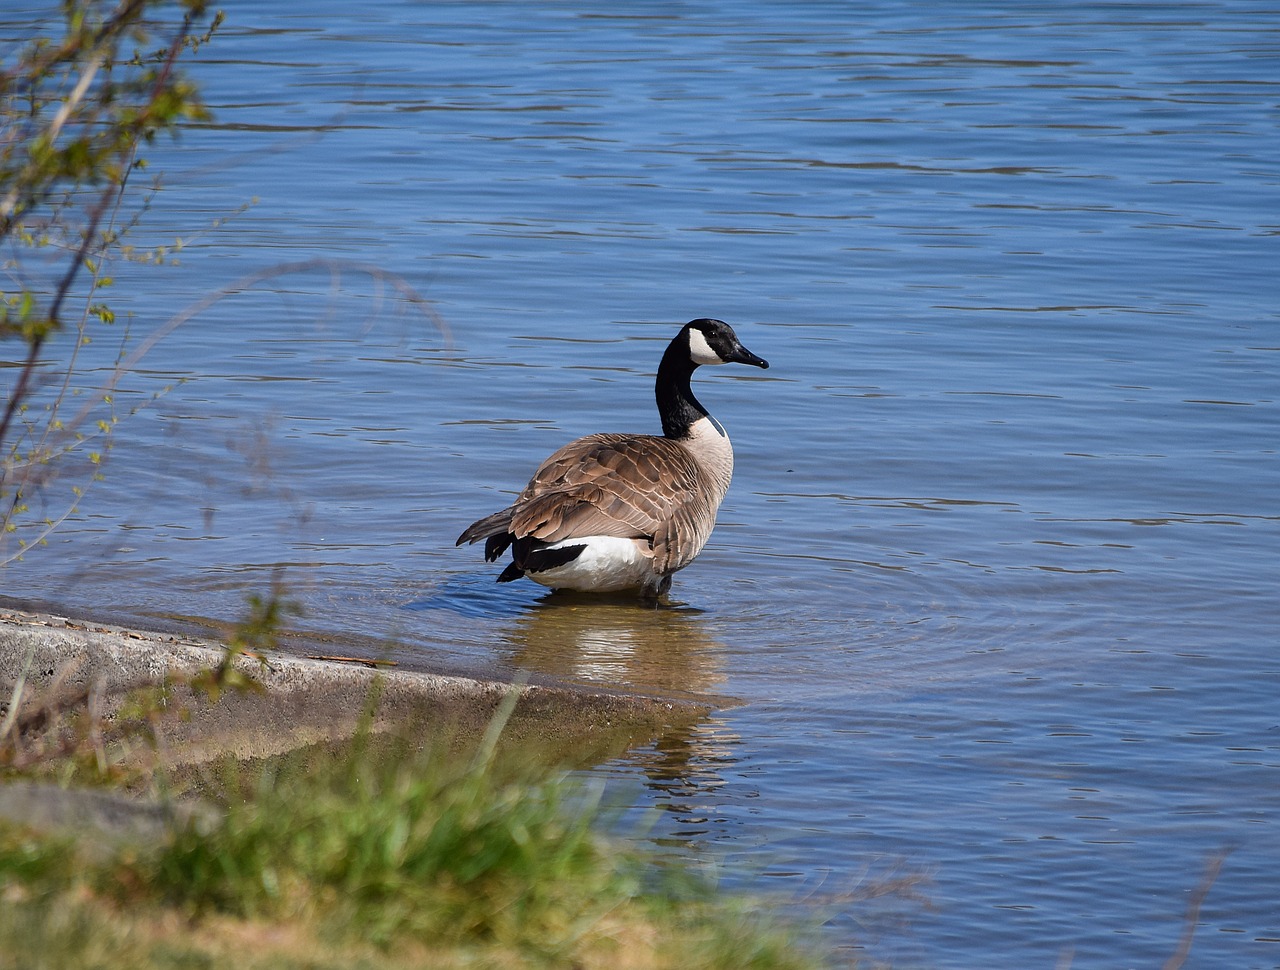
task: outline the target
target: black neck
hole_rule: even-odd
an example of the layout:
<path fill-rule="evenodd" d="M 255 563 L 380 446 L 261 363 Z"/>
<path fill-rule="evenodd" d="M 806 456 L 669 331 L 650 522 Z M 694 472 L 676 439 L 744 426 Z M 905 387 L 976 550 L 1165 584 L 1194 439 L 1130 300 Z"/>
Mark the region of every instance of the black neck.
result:
<path fill-rule="evenodd" d="M 662 359 L 658 370 L 655 389 L 658 409 L 661 417 L 664 436 L 673 439 L 679 439 L 687 436 L 692 425 L 700 419 L 710 415 L 693 396 L 690 385 L 690 379 L 697 366 L 690 360 L 687 343 L 677 340 L 668 347 Z"/>

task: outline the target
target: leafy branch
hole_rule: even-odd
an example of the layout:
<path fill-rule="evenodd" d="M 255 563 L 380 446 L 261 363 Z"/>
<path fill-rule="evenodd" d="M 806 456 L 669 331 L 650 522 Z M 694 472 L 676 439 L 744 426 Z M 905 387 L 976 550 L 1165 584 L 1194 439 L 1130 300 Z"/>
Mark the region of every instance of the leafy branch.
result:
<path fill-rule="evenodd" d="M 112 283 L 104 268 L 110 257 L 130 254 L 122 244 L 121 208 L 133 174 L 146 166 L 139 152 L 159 134 L 209 116 L 194 83 L 177 68 L 181 56 L 208 41 L 222 17 L 209 12 L 206 0 L 62 0 L 62 37 L 36 37 L 0 68 L 0 242 L 5 248 L 0 294 L 0 343 L 18 342 L 22 349 L 9 354 L 11 379 L 0 415 L 0 521 L 6 534 L 16 530 L 15 519 L 28 510 L 27 498 L 55 475 L 59 459 L 94 438 L 109 439 L 116 419 L 108 390 L 93 403 L 108 405 L 109 414 L 86 434 L 63 421 L 58 412 L 69 392 L 76 354 L 90 324 L 110 326 L 115 316 L 98 294 Z M 55 400 L 34 415 L 29 411 L 39 391 L 50 338 L 67 328 L 73 303 L 79 332 Z M 76 508 L 81 492 L 76 488 L 68 510 L 56 519 L 46 518 L 39 539 Z M 107 448 L 90 452 L 89 465 L 98 466 Z M 28 255 L 47 250 L 57 254 L 52 263 Z"/>

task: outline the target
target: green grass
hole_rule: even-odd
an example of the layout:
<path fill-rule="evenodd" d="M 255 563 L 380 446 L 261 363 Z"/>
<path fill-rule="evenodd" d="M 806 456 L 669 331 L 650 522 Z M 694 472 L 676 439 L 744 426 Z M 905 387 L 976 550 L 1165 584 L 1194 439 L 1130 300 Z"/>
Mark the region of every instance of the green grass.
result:
<path fill-rule="evenodd" d="M 93 847 L 14 826 L 0 827 L 0 968 L 278 967 L 283 968 L 517 967 L 636 968 L 807 968 L 824 964 L 809 932 L 769 919 L 752 900 L 724 899 L 707 883 L 601 834 L 599 794 L 565 773 L 499 764 L 496 731 L 468 752 L 423 753 L 407 742 L 393 755 L 382 747 L 375 758 L 362 742 L 324 767 L 295 772 L 267 766 L 251 777 L 232 771 L 216 816 L 175 829 L 153 846 Z"/>

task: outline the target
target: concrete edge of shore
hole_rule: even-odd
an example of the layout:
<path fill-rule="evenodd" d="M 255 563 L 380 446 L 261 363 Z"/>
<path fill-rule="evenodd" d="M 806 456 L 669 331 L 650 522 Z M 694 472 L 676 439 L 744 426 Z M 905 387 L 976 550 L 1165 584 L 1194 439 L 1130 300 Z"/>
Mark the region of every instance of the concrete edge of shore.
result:
<path fill-rule="evenodd" d="M 262 688 L 224 693 L 215 704 L 188 687 L 191 678 L 222 663 L 226 648 L 215 639 L 137 629 L 44 613 L 0 609 L 0 727 L 31 723 L 33 713 L 81 705 L 107 723 L 138 690 L 166 685 L 165 704 L 182 705 L 182 716 L 166 719 L 163 757 L 171 764 L 199 764 L 229 757 L 245 763 L 278 756 L 304 747 L 349 739 L 363 722 L 375 733 L 405 726 L 417 732 L 455 737 L 482 733 L 511 691 L 519 690 L 519 699 L 504 729 L 504 741 L 545 749 L 555 759 L 588 763 L 613 757 L 703 719 L 716 705 L 566 684 L 514 684 L 498 680 L 381 667 L 372 661 L 316 659 L 280 652 L 236 658 L 236 669 Z M 125 815 L 138 820 L 105 793 L 85 793 L 73 810 L 52 786 L 0 782 L 0 816 L 30 822 L 40 804 L 47 824 L 80 824 L 87 810 L 96 827 L 117 828 Z"/>

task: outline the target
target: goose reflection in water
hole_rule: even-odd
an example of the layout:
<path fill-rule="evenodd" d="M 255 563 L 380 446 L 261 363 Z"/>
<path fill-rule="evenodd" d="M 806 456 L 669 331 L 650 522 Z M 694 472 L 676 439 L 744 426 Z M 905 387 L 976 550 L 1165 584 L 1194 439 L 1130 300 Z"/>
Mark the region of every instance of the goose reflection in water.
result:
<path fill-rule="evenodd" d="M 484 621 L 486 647 L 493 646 L 502 665 L 512 670 L 525 670 L 540 678 L 704 703 L 721 710 L 739 702 L 720 693 L 726 680 L 723 664 L 726 647 L 707 632 L 704 616 L 696 609 L 675 607 L 653 608 L 624 593 L 616 597 L 562 591 L 546 594 L 532 602 L 485 578 L 467 575 L 456 577 L 432 595 L 407 605 L 415 611 L 445 610 Z M 671 836 L 679 840 L 715 837 L 721 813 L 716 810 L 719 790 L 738 759 L 738 735 L 721 716 L 711 715 L 676 719 L 645 742 L 630 749 L 612 762 L 623 780 L 634 772 L 652 795 L 640 802 L 659 809 L 671 822 Z"/>
<path fill-rule="evenodd" d="M 562 680 L 705 702 L 721 709 L 739 702 L 718 693 L 726 680 L 722 664 L 724 647 L 707 632 L 700 611 L 688 609 L 652 609 L 625 595 L 616 599 L 562 592 L 552 593 L 531 606 L 505 633 L 504 661 L 513 666 Z M 653 795 L 644 800 L 668 817 L 667 836 L 682 842 L 716 836 L 719 825 L 718 791 L 725 783 L 724 774 L 737 762 L 737 736 L 722 718 L 715 714 L 674 724 L 646 744 L 633 748 L 614 762 L 625 775 L 634 770 Z"/>
<path fill-rule="evenodd" d="M 719 705 L 725 699 L 714 695 L 724 678 L 720 665 L 723 647 L 707 634 L 696 610 L 646 608 L 630 597 L 613 598 L 557 592 L 537 602 L 503 633 L 504 642 L 499 648 L 506 664 L 559 679 L 619 689 L 691 698 Z"/>

